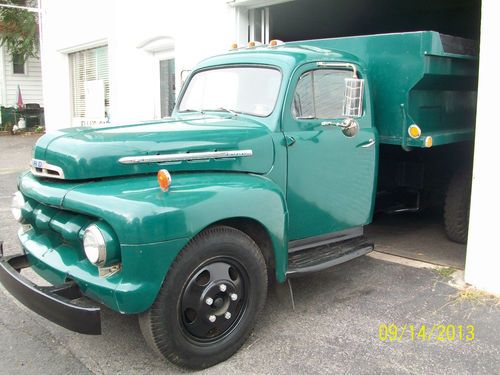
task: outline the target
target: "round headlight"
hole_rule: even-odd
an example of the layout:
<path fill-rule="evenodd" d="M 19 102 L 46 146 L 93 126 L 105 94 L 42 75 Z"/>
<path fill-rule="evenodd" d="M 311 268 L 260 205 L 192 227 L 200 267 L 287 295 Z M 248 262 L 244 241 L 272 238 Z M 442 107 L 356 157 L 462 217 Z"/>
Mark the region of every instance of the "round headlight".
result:
<path fill-rule="evenodd" d="M 86 228 L 83 237 L 83 244 L 85 253 L 89 261 L 95 265 L 99 265 L 105 263 L 106 259 L 106 244 L 104 236 L 96 225 L 93 224 Z"/>
<path fill-rule="evenodd" d="M 14 194 L 11 205 L 11 210 L 12 214 L 16 221 L 21 222 L 23 218 L 22 215 L 22 210 L 25 204 L 25 200 L 21 192 L 18 191 Z"/>

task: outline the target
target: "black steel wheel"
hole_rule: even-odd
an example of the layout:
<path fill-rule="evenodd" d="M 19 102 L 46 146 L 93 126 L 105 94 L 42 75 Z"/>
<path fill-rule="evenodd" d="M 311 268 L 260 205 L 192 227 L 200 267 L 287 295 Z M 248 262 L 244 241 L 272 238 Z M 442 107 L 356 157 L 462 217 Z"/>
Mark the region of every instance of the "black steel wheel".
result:
<path fill-rule="evenodd" d="M 267 292 L 267 272 L 264 258 L 254 241 L 244 233 L 233 228 L 222 226 L 208 229 L 197 236 L 181 251 L 169 270 L 156 300 L 149 310 L 139 315 L 139 322 L 146 341 L 156 352 L 177 365 L 195 369 L 206 368 L 226 359 L 239 349 L 251 332 L 256 319 L 264 304 Z"/>
<path fill-rule="evenodd" d="M 237 325 L 244 314 L 247 304 L 246 286 L 250 283 L 245 267 L 233 259 L 222 257 L 217 257 L 208 260 L 190 277 L 182 293 L 179 313 L 182 317 L 183 327 L 188 338 L 201 343 L 215 342 L 231 332 L 232 328 Z"/>

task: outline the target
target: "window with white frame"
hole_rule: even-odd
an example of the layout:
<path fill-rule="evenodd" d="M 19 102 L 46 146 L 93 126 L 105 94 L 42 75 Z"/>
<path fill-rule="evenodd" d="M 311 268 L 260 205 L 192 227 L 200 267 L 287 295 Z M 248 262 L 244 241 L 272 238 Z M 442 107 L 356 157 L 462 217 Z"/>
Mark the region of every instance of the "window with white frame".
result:
<path fill-rule="evenodd" d="M 109 118 L 109 81 L 108 58 L 108 49 L 106 45 L 101 47 L 93 48 L 72 53 L 69 54 L 69 58 L 71 75 L 73 104 L 73 117 L 82 118 L 88 117 L 97 118 L 101 117 L 105 118 Z"/>

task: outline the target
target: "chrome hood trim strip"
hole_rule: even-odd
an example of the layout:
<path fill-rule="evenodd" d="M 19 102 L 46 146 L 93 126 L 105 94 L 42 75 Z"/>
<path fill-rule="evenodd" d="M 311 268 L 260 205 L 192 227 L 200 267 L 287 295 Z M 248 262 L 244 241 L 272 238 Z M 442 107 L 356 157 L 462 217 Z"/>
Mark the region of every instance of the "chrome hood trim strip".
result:
<path fill-rule="evenodd" d="M 211 159 L 221 159 L 243 157 L 249 157 L 253 155 L 253 150 L 230 150 L 228 151 L 198 152 L 188 153 L 165 154 L 153 155 L 133 156 L 121 157 L 118 161 L 123 164 L 153 163 L 187 161 Z"/>

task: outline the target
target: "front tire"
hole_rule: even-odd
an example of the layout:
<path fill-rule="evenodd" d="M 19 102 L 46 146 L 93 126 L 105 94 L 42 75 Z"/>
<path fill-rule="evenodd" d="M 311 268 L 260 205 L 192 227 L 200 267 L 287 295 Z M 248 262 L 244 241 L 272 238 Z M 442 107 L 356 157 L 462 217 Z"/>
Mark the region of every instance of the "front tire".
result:
<path fill-rule="evenodd" d="M 148 344 L 157 353 L 176 365 L 194 369 L 201 369 L 212 366 L 228 358 L 236 352 L 246 340 L 252 331 L 254 324 L 264 305 L 267 293 L 267 272 L 264 258 L 255 242 L 246 234 L 231 227 L 220 226 L 207 229 L 190 241 L 173 262 L 157 297 L 151 308 L 146 312 L 139 315 L 140 328 Z"/>

